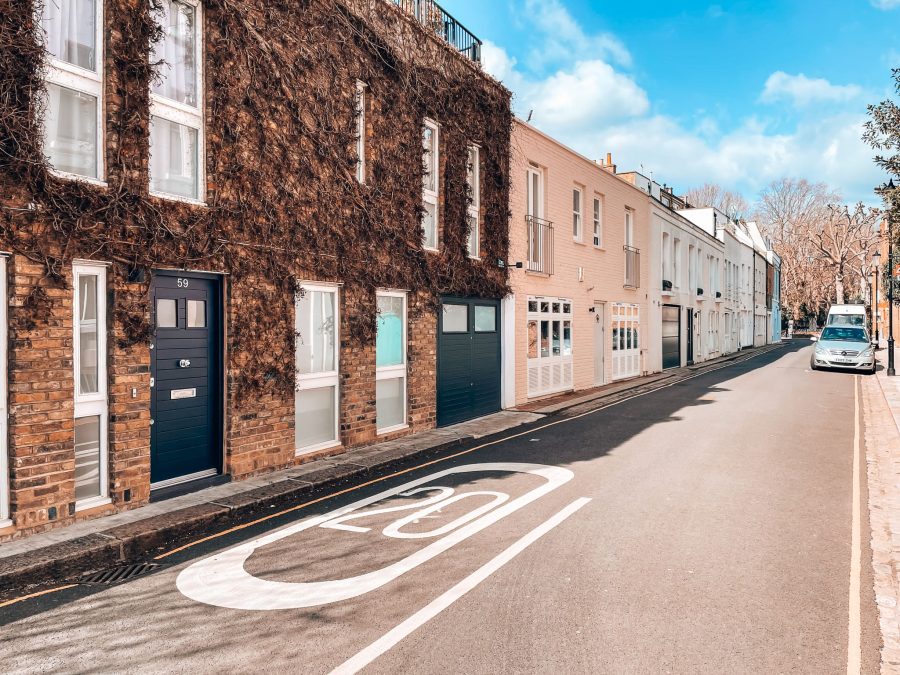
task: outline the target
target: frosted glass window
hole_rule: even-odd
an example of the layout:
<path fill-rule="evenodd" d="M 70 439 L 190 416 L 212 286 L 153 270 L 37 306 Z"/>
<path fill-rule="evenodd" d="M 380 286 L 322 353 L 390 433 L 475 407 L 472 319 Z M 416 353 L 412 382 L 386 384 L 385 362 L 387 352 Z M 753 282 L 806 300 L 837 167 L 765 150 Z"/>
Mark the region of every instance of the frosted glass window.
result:
<path fill-rule="evenodd" d="M 476 305 L 474 311 L 474 326 L 476 332 L 496 332 L 496 311 L 494 307 Z"/>
<path fill-rule="evenodd" d="M 443 304 L 443 318 L 442 331 L 445 333 L 451 333 L 468 332 L 468 306 L 455 304 Z"/>
<path fill-rule="evenodd" d="M 435 140 L 436 142 L 436 132 L 433 127 L 426 125 L 423 130 L 423 158 L 425 170 L 424 183 L 424 188 L 426 191 L 435 192 L 437 182 Z"/>
<path fill-rule="evenodd" d="M 336 440 L 336 414 L 335 397 L 336 387 L 330 386 L 313 389 L 296 391 L 295 401 L 296 409 L 295 434 L 296 448 L 303 448 Z"/>
<path fill-rule="evenodd" d="M 96 416 L 78 418 L 74 420 L 75 452 L 75 479 L 76 501 L 100 496 L 101 492 L 100 439 L 100 432 L 101 416 Z"/>
<path fill-rule="evenodd" d="M 95 72 L 97 66 L 96 39 L 96 0 L 45 0 L 41 19 L 41 23 L 46 36 L 45 41 L 46 49 L 51 56 L 61 61 Z"/>
<path fill-rule="evenodd" d="M 300 374 L 330 372 L 335 370 L 336 356 L 336 317 L 335 312 L 336 292 L 306 290 L 298 302 L 298 308 L 300 320 L 300 333 L 297 338 L 298 370 Z"/>
<path fill-rule="evenodd" d="M 159 64 L 157 68 L 158 80 L 153 85 L 153 92 L 170 100 L 194 107 L 198 106 L 198 72 L 196 60 L 196 9 L 190 5 L 172 0 L 162 0 L 158 21 L 163 30 L 163 37 L 152 46 L 153 51 L 151 61 Z"/>
<path fill-rule="evenodd" d="M 80 392 L 85 395 L 99 392 L 98 369 L 99 371 L 97 306 L 98 280 L 97 276 L 89 275 L 79 275 L 78 280 L 79 287 L 78 292 L 79 298 L 78 317 L 79 351 L 78 355 L 80 378 Z"/>
<path fill-rule="evenodd" d="M 571 321 L 563 321 L 563 341 L 562 356 L 570 356 L 572 353 L 572 346 Z"/>
<path fill-rule="evenodd" d="M 381 380 L 376 381 L 376 422 L 377 428 L 382 429 L 401 425 L 406 423 L 405 414 L 405 377 Z"/>
<path fill-rule="evenodd" d="M 206 301 L 200 300 L 187 300 L 187 328 L 206 328 Z"/>
<path fill-rule="evenodd" d="M 377 301 L 378 311 L 376 345 L 376 363 L 377 367 L 401 365 L 405 363 L 404 352 L 403 328 L 404 322 L 404 298 L 396 296 L 378 296 Z"/>
<path fill-rule="evenodd" d="M 437 222 L 436 218 L 437 210 L 437 204 L 425 201 L 424 206 L 424 212 L 422 222 L 422 226 L 424 238 L 424 246 L 427 248 L 437 248 Z"/>
<path fill-rule="evenodd" d="M 155 116 L 151 116 L 150 141 L 150 186 L 152 191 L 195 199 L 199 198 L 199 177 L 198 130 L 190 127 Z"/>
<path fill-rule="evenodd" d="M 173 328 L 177 327 L 177 311 L 176 300 L 172 299 L 158 299 L 156 307 L 156 324 L 157 328 Z"/>
<path fill-rule="evenodd" d="M 97 150 L 98 128 L 98 101 L 96 97 L 50 83 L 47 86 L 49 99 L 44 122 L 45 150 L 53 167 L 57 170 L 88 177 L 98 178 L 98 154 Z"/>

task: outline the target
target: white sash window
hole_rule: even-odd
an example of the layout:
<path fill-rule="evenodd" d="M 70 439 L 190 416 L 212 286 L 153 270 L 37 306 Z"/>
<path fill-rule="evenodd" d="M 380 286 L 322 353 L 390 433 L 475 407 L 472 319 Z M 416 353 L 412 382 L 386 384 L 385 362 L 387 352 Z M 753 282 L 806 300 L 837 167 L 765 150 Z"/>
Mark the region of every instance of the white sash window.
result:
<path fill-rule="evenodd" d="M 40 21 L 44 33 L 48 59 L 46 71 L 47 107 L 44 122 L 44 150 L 54 170 L 63 175 L 74 176 L 102 181 L 104 175 L 102 130 L 103 94 L 103 0 L 49 0 L 44 3 Z"/>
<path fill-rule="evenodd" d="M 295 447 L 298 454 L 339 445 L 339 295 L 337 286 L 316 284 L 302 284 L 302 294 L 296 299 L 295 328 L 297 333 L 296 352 L 297 384 L 295 395 Z"/>
<path fill-rule="evenodd" d="M 424 214 L 422 220 L 424 247 L 429 250 L 438 250 L 439 194 L 439 129 L 437 124 L 429 119 L 424 121 L 422 141 L 423 145 L 424 178 L 423 185 L 423 200 Z"/>
<path fill-rule="evenodd" d="M 405 292 L 395 291 L 378 291 L 377 296 L 376 379 L 376 427 L 378 433 L 385 433 L 407 427 L 407 299 Z"/>
<path fill-rule="evenodd" d="M 467 217 L 469 234 L 468 241 L 468 255 L 473 258 L 478 258 L 480 254 L 480 148 L 475 145 L 469 145 L 467 161 L 467 182 L 471 199 L 467 212 Z"/>
<path fill-rule="evenodd" d="M 107 398 L 106 323 L 106 269 L 105 265 L 83 262 L 73 265 L 74 307 L 75 311 L 73 343 L 74 349 L 75 484 L 76 511 L 109 503 L 108 490 L 107 428 L 108 410 Z"/>
<path fill-rule="evenodd" d="M 163 38 L 152 46 L 151 63 L 157 63 L 158 77 L 151 86 L 150 157 L 150 190 L 153 195 L 177 198 L 201 203 L 205 196 L 202 48 L 202 6 L 195 0 L 161 0 L 161 8 L 156 17 L 163 30 Z"/>

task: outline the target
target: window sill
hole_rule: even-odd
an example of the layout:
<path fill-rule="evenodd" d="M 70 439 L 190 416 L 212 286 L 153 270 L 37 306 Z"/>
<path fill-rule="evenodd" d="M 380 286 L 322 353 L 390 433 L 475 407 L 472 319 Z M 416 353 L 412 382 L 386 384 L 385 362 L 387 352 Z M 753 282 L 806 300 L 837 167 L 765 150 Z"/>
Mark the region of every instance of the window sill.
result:
<path fill-rule="evenodd" d="M 150 196 L 170 201 L 180 202 L 196 206 L 207 207 L 207 203 L 201 200 L 162 192 L 151 191 L 149 192 Z"/>
<path fill-rule="evenodd" d="M 587 243 L 582 240 L 573 238 L 573 243 L 579 245 L 583 246 L 587 246 Z"/>
<path fill-rule="evenodd" d="M 435 253 L 435 254 L 440 252 L 438 248 L 435 248 L 427 246 L 423 246 L 423 250 L 428 253 Z"/>
<path fill-rule="evenodd" d="M 405 423 L 381 429 L 377 429 L 376 434 L 380 436 L 384 435 L 398 431 L 404 430 L 409 428 L 409 424 Z"/>
<path fill-rule="evenodd" d="M 600 245 L 593 245 L 593 248 L 598 251 L 605 252 L 606 252 L 606 248 L 604 246 Z"/>
<path fill-rule="evenodd" d="M 112 499 L 108 497 L 95 497 L 76 502 L 75 509 L 76 513 L 90 509 L 107 505 L 112 504 Z"/>
<path fill-rule="evenodd" d="M 339 441 L 327 441 L 317 444 L 295 449 L 295 457 L 301 457 L 313 453 L 326 450 L 343 447 L 343 444 Z"/>
<path fill-rule="evenodd" d="M 58 170 L 50 168 L 51 175 L 61 179 L 84 183 L 95 187 L 108 188 L 108 184 L 104 179 L 91 177 Z"/>
<path fill-rule="evenodd" d="M 661 290 L 661 295 L 665 297 L 671 297 L 675 295 L 675 292 L 671 290 Z"/>
<path fill-rule="evenodd" d="M 0 520 L 0 530 L 2 530 L 8 527 L 12 528 L 13 522 L 11 519 L 7 518 L 7 519 Z"/>
<path fill-rule="evenodd" d="M 481 256 L 479 255 L 469 255 L 468 258 L 473 261 L 481 262 L 482 260 Z"/>

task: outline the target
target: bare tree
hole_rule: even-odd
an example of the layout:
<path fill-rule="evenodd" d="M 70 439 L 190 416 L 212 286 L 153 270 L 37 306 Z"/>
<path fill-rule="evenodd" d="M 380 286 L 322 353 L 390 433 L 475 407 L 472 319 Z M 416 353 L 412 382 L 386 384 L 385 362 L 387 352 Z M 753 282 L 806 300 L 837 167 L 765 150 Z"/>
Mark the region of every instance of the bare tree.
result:
<path fill-rule="evenodd" d="M 822 261 L 814 242 L 813 234 L 829 216 L 828 204 L 840 202 L 841 197 L 823 184 L 810 183 L 804 179 L 783 178 L 772 183 L 761 193 L 755 212 L 755 217 L 760 223 L 764 233 L 772 240 L 774 248 L 782 260 L 781 273 L 782 304 L 794 319 L 801 319 L 801 308 L 806 307 L 808 311 L 815 313 L 819 306 L 830 299 L 828 270 Z"/>
<path fill-rule="evenodd" d="M 688 190 L 684 197 L 689 204 L 700 207 L 715 207 L 734 220 L 745 218 L 749 215 L 750 206 L 744 197 L 738 193 L 727 190 L 715 183 L 706 183 L 702 186 Z"/>
<path fill-rule="evenodd" d="M 872 148 L 879 152 L 875 159 L 875 163 L 894 176 L 900 179 L 900 104 L 888 99 L 876 105 L 867 106 L 870 119 L 866 123 L 863 138 Z M 894 68 L 892 74 L 896 93 L 900 96 L 900 68 Z M 886 152 L 894 154 L 882 154 Z"/>
<path fill-rule="evenodd" d="M 865 206 L 861 201 L 852 210 L 845 205 L 828 205 L 828 217 L 810 232 L 819 257 L 830 271 L 834 286 L 836 302 L 841 305 L 845 300 L 845 287 L 852 284 L 861 285 L 865 268 L 879 240 L 879 231 L 877 226 L 881 216 L 880 209 Z"/>

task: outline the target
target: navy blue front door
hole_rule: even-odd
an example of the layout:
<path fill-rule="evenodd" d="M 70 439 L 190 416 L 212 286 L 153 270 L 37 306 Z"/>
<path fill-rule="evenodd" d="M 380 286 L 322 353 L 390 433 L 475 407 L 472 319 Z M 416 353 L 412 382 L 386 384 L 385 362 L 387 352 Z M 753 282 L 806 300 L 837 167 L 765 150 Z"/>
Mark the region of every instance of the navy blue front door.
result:
<path fill-rule="evenodd" d="M 151 376 L 153 380 L 151 392 L 151 487 L 159 487 L 218 473 L 221 461 L 221 349 L 220 282 L 215 276 L 196 273 L 156 272 L 151 287 L 153 331 L 151 354 Z"/>

